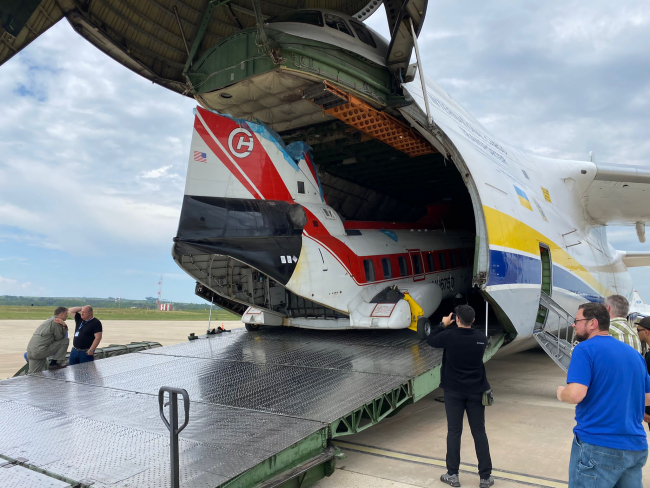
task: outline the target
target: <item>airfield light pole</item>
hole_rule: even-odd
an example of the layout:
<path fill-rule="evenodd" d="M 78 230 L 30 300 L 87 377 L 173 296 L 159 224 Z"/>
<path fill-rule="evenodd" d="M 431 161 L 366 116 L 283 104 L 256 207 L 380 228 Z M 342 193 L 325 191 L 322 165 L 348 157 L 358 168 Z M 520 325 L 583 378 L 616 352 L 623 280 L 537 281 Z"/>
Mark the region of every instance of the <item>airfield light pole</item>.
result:
<path fill-rule="evenodd" d="M 413 22 L 411 17 L 409 17 L 409 20 L 415 49 L 419 75 L 422 87 L 424 101 L 427 114 L 427 124 L 432 126 L 432 119 L 431 119 L 429 103 L 428 98 L 421 61 L 420 57 L 418 44 Z"/>
<path fill-rule="evenodd" d="M 211 299 L 211 303 L 210 307 L 209 318 L 208 331 L 210 330 L 211 318 L 212 310 L 213 306 L 213 302 L 214 296 L 212 296 Z"/>

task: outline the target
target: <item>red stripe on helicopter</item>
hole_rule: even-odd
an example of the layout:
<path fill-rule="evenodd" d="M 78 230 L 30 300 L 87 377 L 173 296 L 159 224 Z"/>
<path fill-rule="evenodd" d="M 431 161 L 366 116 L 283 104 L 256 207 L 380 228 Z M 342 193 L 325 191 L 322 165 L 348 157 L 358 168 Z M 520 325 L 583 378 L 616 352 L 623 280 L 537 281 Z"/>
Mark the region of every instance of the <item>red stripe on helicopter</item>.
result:
<path fill-rule="evenodd" d="M 215 154 L 242 183 L 239 173 L 247 180 L 247 190 L 251 186 L 258 191 L 250 192 L 258 198 L 293 202 L 293 198 L 286 185 L 270 157 L 258 139 L 245 123 L 241 124 L 229 118 L 198 108 L 199 113 L 214 136 L 228 153 L 224 153 L 207 131 L 199 132 L 201 136 Z"/>

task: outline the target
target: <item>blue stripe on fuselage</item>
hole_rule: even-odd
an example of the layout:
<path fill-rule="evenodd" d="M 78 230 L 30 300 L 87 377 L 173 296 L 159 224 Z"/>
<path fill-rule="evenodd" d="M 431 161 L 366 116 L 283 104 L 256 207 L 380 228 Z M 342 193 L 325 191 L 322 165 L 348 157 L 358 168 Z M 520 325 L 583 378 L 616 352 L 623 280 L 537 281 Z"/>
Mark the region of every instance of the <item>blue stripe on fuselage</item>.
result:
<path fill-rule="evenodd" d="M 488 286 L 514 284 L 541 284 L 541 259 L 498 250 L 490 250 L 490 269 Z M 553 264 L 553 287 L 561 288 L 581 296 L 592 302 L 603 302 L 603 297 L 590 286 L 568 271 Z"/>

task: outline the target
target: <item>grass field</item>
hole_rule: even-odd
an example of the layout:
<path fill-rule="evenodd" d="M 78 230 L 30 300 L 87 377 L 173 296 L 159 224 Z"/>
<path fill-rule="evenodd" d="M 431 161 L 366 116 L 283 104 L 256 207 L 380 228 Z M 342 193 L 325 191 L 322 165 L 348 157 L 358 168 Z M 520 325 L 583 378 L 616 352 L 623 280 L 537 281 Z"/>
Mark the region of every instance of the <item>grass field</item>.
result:
<path fill-rule="evenodd" d="M 101 320 L 132 320 L 155 321 L 208 321 L 209 309 L 204 310 L 172 311 L 145 310 L 143 309 L 122 309 L 94 308 L 94 316 Z M 8 306 L 0 306 L 0 320 L 44 320 L 53 315 L 54 307 Z M 229 312 L 217 309 L 213 309 L 212 316 L 212 320 L 238 320 L 239 318 Z"/>

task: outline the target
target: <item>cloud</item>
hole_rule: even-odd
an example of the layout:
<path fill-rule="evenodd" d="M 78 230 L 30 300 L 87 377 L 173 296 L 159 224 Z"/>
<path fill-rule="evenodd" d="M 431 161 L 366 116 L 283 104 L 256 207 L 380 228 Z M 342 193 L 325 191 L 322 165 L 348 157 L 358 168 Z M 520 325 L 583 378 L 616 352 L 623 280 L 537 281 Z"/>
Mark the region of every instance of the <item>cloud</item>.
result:
<path fill-rule="evenodd" d="M 26 293 L 30 289 L 31 283 L 29 282 L 20 283 L 17 279 L 7 278 L 0 276 L 0 295 L 20 295 Z"/>
<path fill-rule="evenodd" d="M 183 191 L 195 102 L 144 80 L 95 49 L 62 21 L 0 68 L 0 244 L 15 243 L 33 250 L 58 250 L 57 259 L 95 256 L 115 270 L 140 269 L 157 279 L 164 270 L 153 258 L 170 263 L 169 250 L 177 225 Z M 604 1 L 491 2 L 442 0 L 429 5 L 420 43 L 425 73 L 433 79 L 495 136 L 522 150 L 549 157 L 583 160 L 594 150 L 596 161 L 644 165 L 650 163 L 650 56 L 646 55 L 650 40 L 650 3 L 632 0 Z M 639 245 L 633 228 L 610 229 L 610 240 L 616 248 L 647 250 L 649 244 Z M 386 36 L 388 32 L 383 8 L 367 22 Z M 192 297 L 193 284 L 170 278 L 168 292 L 176 281 Z M 39 279 L 17 279 L 17 286 Z M 642 293 L 650 300 L 650 283 Z M 114 273 L 124 280 L 125 273 Z"/>
<path fill-rule="evenodd" d="M 2 67 L 3 75 L 0 79 L 0 108 L 4 116 L 0 119 L 0 224 L 20 229 L 19 233 L 8 234 L 0 231 L 4 239 L 22 240 L 33 246 L 58 249 L 74 255 L 104 255 L 112 249 L 123 249 L 133 245 L 132 252 L 144 252 L 148 248 L 168 252 L 178 223 L 195 102 L 152 85 L 108 58 L 82 39 L 63 21 L 51 29 L 29 47 Z"/>
<path fill-rule="evenodd" d="M 171 167 L 171 165 L 170 165 L 162 167 L 147 171 L 142 173 L 141 177 L 147 179 L 152 179 L 159 178 L 167 176 L 167 172 Z M 174 176 L 176 175 L 171 175 Z"/>

